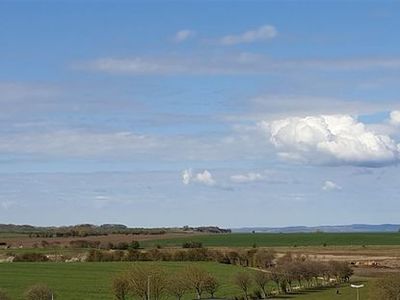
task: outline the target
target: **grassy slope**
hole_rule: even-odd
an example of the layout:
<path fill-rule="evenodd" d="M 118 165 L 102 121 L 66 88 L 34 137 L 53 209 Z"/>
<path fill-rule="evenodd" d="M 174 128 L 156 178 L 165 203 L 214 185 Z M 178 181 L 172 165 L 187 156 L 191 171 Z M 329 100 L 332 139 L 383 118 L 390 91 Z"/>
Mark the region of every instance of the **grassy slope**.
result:
<path fill-rule="evenodd" d="M 25 289 L 30 285 L 37 283 L 46 283 L 56 291 L 59 299 L 68 300 L 98 300 L 113 299 L 110 290 L 110 286 L 111 278 L 117 273 L 129 267 L 130 263 L 80 263 L 76 264 L 58 263 L 13 263 L 9 264 L 0 264 L 0 287 L 7 291 L 11 295 L 13 300 L 22 300 L 22 295 Z M 248 272 L 254 272 L 253 270 L 245 269 L 235 266 L 212 263 L 193 263 L 203 267 L 216 276 L 222 284 L 217 296 L 224 297 L 239 295 L 240 291 L 232 284 L 232 277 L 236 272 L 244 270 Z M 321 291 L 314 291 L 294 296 L 285 296 L 293 299 L 313 300 L 334 299 L 335 290 L 330 289 Z M 187 263 L 163 262 L 158 262 L 159 265 L 166 267 L 168 273 L 173 272 L 187 265 Z M 354 292 L 347 288 L 342 288 L 341 300 L 349 300 L 354 298 Z M 188 295 L 185 299 L 194 299 L 193 295 Z"/>
<path fill-rule="evenodd" d="M 204 246 L 213 247 L 251 247 L 254 243 L 258 246 L 284 247 L 303 246 L 320 246 L 325 243 L 329 246 L 335 245 L 340 246 L 365 245 L 400 245 L 400 233 L 308 233 L 274 234 L 265 233 L 247 234 L 236 233 L 232 234 L 218 234 L 199 236 L 195 236 L 188 238 L 180 238 L 160 240 L 145 241 L 141 244 L 146 247 L 154 247 L 155 245 L 170 246 L 181 246 L 183 242 L 192 241 L 202 242 Z"/>

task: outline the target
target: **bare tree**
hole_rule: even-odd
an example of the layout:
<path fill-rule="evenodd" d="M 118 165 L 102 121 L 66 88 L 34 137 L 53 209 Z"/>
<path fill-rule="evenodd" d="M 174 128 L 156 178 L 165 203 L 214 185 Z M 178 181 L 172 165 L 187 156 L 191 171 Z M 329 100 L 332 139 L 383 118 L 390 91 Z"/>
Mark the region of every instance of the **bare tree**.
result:
<path fill-rule="evenodd" d="M 145 300 L 150 298 L 150 294 L 152 299 L 159 300 L 165 294 L 166 290 L 167 282 L 165 272 L 160 268 L 156 266 L 152 265 L 145 266 L 143 265 L 135 265 L 132 269 L 128 271 L 128 275 L 129 288 L 132 293 L 140 298 Z"/>
<path fill-rule="evenodd" d="M 195 290 L 197 297 L 197 299 L 201 299 L 202 294 L 205 289 L 205 284 L 207 279 L 209 275 L 206 271 L 200 268 L 194 266 L 190 266 L 185 269 L 185 274 L 188 280 L 190 286 Z"/>
<path fill-rule="evenodd" d="M 276 256 L 275 252 L 272 250 L 267 250 L 261 249 L 257 251 L 254 257 L 255 265 L 256 267 L 263 268 L 267 268 L 272 267 Z"/>
<path fill-rule="evenodd" d="M 114 278 L 112 282 L 112 288 L 115 299 L 120 300 L 126 300 L 126 298 L 129 292 L 129 282 L 128 277 L 126 273 L 123 273 Z"/>
<path fill-rule="evenodd" d="M 209 274 L 205 281 L 205 283 L 204 287 L 205 291 L 209 293 L 212 299 L 214 296 L 220 285 L 218 281 L 215 277 L 210 274 Z"/>
<path fill-rule="evenodd" d="M 174 275 L 174 276 L 168 280 L 167 290 L 170 295 L 174 296 L 177 300 L 181 300 L 185 293 L 187 293 L 190 288 L 190 286 L 188 280 L 183 272 L 179 272 L 175 274 Z"/>
<path fill-rule="evenodd" d="M 254 273 L 253 279 L 258 288 L 261 290 L 262 295 L 261 295 L 264 300 L 266 298 L 268 294 L 267 289 L 268 283 L 271 279 L 269 274 L 263 271 L 259 271 L 259 272 Z"/>
<path fill-rule="evenodd" d="M 348 282 L 350 278 L 353 274 L 353 270 L 351 268 L 348 263 L 345 262 L 331 261 L 329 263 L 330 270 L 331 268 L 331 273 L 336 277 L 339 282 Z"/>
<path fill-rule="evenodd" d="M 251 287 L 252 283 L 252 279 L 248 272 L 240 272 L 236 274 L 234 278 L 234 282 L 243 292 L 245 296 L 245 299 L 248 300 L 249 298 L 249 291 Z"/>

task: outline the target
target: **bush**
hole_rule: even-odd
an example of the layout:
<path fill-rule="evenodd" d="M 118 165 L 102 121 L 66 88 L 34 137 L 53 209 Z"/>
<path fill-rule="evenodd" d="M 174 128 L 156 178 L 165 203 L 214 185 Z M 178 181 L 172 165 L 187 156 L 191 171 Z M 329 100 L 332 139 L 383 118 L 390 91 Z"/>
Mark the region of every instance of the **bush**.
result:
<path fill-rule="evenodd" d="M 53 292 L 47 285 L 43 284 L 37 284 L 35 285 L 34 285 L 29 288 L 28 289 L 25 294 L 25 299 L 28 300 L 52 300 L 53 297 L 55 299 Z"/>
<path fill-rule="evenodd" d="M 139 249 L 140 247 L 140 245 L 138 241 L 134 240 L 129 244 L 129 247 L 127 248 L 132 249 Z"/>
<path fill-rule="evenodd" d="M 183 243 L 182 248 L 201 248 L 203 247 L 201 242 L 189 241 L 191 242 L 187 242 Z"/>
<path fill-rule="evenodd" d="M 49 260 L 44 254 L 38 253 L 25 253 L 21 254 L 17 254 L 14 258 L 14 262 L 45 262 Z"/>
<path fill-rule="evenodd" d="M 88 254 L 87 261 L 92 262 L 103 262 L 108 261 L 121 260 L 121 259 L 118 254 L 114 257 L 113 253 L 108 251 L 104 251 L 92 249 L 93 250 L 90 250 Z M 117 258 L 118 256 L 118 259 L 114 259 Z"/>
<path fill-rule="evenodd" d="M 126 276 L 123 274 L 121 274 L 113 279 L 112 284 L 112 289 L 114 296 L 117 300 L 124 300 L 126 299 L 129 292 L 129 282 L 127 276 Z"/>

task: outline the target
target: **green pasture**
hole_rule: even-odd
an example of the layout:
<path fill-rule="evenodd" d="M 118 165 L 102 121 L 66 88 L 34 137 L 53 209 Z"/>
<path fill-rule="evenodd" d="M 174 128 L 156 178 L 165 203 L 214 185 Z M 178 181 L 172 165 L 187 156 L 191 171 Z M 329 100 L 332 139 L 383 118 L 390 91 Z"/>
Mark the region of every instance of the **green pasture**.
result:
<path fill-rule="evenodd" d="M 28 286 L 37 283 L 45 283 L 55 290 L 59 299 L 66 300 L 98 300 L 113 299 L 111 292 L 111 280 L 115 274 L 128 268 L 134 263 L 115 262 L 111 263 L 103 262 L 98 263 L 4 263 L 0 264 L 0 288 L 4 289 L 14 300 L 22 300 L 24 292 Z M 232 279 L 235 273 L 240 271 L 255 272 L 254 270 L 242 268 L 243 267 L 207 262 L 190 263 L 202 267 L 216 276 L 220 282 L 221 286 L 216 296 L 219 298 L 230 298 L 241 295 L 240 290 L 232 284 Z M 336 298 L 335 289 L 328 289 L 314 290 L 303 292 L 297 295 L 291 295 L 283 296 L 287 299 L 306 299 L 310 300 L 337 299 L 346 300 L 354 299 L 355 293 L 348 287 L 342 287 L 340 298 Z M 176 271 L 188 265 L 189 263 L 175 262 L 157 262 L 156 264 L 165 268 L 170 275 Z M 187 295 L 184 299 L 193 299 L 195 295 Z M 141 264 L 154 264 L 149 262 L 141 262 Z"/>
<path fill-rule="evenodd" d="M 36 283 L 46 283 L 57 292 L 58 299 L 73 300 L 93 300 L 112 299 L 111 288 L 111 281 L 114 275 L 128 268 L 135 263 L 115 262 L 110 263 L 104 262 L 98 263 L 6 263 L 0 264 L 0 287 L 6 291 L 16 300 L 23 299 L 21 295 L 23 294 L 26 287 Z M 231 278 L 234 273 L 244 269 L 236 266 L 226 265 L 206 262 L 208 263 L 193 263 L 191 264 L 199 265 L 213 274 L 219 279 L 222 285 L 218 296 L 236 294 L 240 292 L 231 284 Z M 156 262 L 157 265 L 165 267 L 168 273 L 172 274 L 176 271 L 188 265 L 188 263 L 184 263 Z M 148 262 L 146 263 L 142 262 L 138 264 L 153 264 Z M 255 272 L 252 270 L 244 270 L 250 272 Z"/>
<path fill-rule="evenodd" d="M 165 247 L 180 247 L 185 242 L 191 241 L 200 242 L 206 247 L 251 247 L 255 245 L 261 247 L 285 247 L 308 246 L 345 246 L 392 245 L 400 245 L 400 233 L 281 233 L 234 233 L 230 234 L 223 234 L 201 235 L 196 236 L 170 239 L 145 241 L 140 244 L 145 247 L 154 247 L 158 245 Z"/>

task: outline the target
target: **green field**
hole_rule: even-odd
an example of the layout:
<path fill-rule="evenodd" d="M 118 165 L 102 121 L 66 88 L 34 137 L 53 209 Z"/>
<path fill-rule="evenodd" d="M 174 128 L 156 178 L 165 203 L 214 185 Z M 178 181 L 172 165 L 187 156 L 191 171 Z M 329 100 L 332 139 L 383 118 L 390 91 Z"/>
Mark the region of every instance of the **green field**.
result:
<path fill-rule="evenodd" d="M 93 300 L 112 299 L 110 288 L 111 278 L 119 272 L 128 268 L 133 263 L 103 263 L 76 263 L 72 264 L 64 263 L 6 263 L 0 264 L 0 287 L 9 293 L 13 300 L 22 300 L 24 291 L 28 286 L 37 283 L 45 283 L 55 290 L 59 299 L 68 300 Z M 216 276 L 222 284 L 217 296 L 221 298 L 226 297 L 232 297 L 236 295 L 240 295 L 240 291 L 232 283 L 232 278 L 236 272 L 240 271 L 255 272 L 255 271 L 236 266 L 207 262 L 201 263 L 191 263 L 204 268 Z M 320 299 L 336 299 L 335 289 L 308 291 L 298 295 L 285 296 L 286 298 L 315 300 Z M 188 263 L 166 262 L 159 262 L 156 264 L 165 267 L 168 273 L 172 273 L 188 265 Z M 353 299 L 354 293 L 349 287 L 342 287 L 340 298 L 342 300 Z M 193 299 L 195 295 L 189 295 L 184 299 Z"/>
<path fill-rule="evenodd" d="M 22 299 L 21 295 L 27 286 L 36 283 L 46 283 L 56 291 L 59 299 L 72 300 L 82 299 L 83 300 L 91 300 L 112 299 L 110 284 L 113 276 L 117 273 L 128 268 L 134 263 L 122 263 L 116 262 L 112 263 L 103 262 L 99 263 L 16 263 L 0 264 L 0 286 L 10 294 L 15 299 Z M 243 268 L 235 266 L 212 263 L 192 263 L 201 266 L 208 271 L 212 273 L 223 283 L 219 295 L 228 295 L 240 293 L 230 282 L 231 275 Z M 156 264 L 166 267 L 169 273 L 184 267 L 188 263 L 178 263 L 160 262 Z M 249 272 L 255 272 L 251 270 L 245 270 Z"/>
<path fill-rule="evenodd" d="M 400 245 L 400 233 L 287 233 L 283 234 L 277 233 L 234 233 L 232 234 L 223 234 L 201 235 L 195 236 L 188 238 L 179 238 L 147 241 L 140 243 L 145 247 L 155 247 L 157 244 L 165 247 L 180 247 L 184 242 L 191 241 L 201 242 L 206 247 L 251 247 L 254 245 L 264 247 L 284 247 L 307 246 L 351 246 L 374 245 Z"/>

